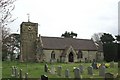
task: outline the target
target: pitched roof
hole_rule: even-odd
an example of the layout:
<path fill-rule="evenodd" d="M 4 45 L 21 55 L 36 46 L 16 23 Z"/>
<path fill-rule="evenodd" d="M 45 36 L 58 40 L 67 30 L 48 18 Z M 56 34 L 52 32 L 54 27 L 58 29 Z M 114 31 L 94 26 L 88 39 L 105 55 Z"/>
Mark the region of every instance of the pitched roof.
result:
<path fill-rule="evenodd" d="M 42 41 L 43 45 L 43 48 L 46 49 L 64 49 L 69 46 L 71 46 L 75 49 L 80 50 L 78 49 L 83 50 L 97 50 L 97 48 L 92 40 L 86 39 L 82 39 L 68 38 L 54 37 L 47 37 L 41 36 Z"/>

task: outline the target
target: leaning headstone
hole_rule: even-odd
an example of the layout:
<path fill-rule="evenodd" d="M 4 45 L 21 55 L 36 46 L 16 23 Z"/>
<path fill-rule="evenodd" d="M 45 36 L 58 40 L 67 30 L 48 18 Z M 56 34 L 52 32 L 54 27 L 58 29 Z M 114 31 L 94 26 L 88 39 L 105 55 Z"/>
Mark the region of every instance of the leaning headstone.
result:
<path fill-rule="evenodd" d="M 22 69 L 20 69 L 19 76 L 19 78 L 23 78 L 22 75 Z"/>
<path fill-rule="evenodd" d="M 62 66 L 58 66 L 57 73 L 60 77 L 61 76 L 62 68 Z"/>
<path fill-rule="evenodd" d="M 86 69 L 88 70 L 88 75 L 93 75 L 93 68 L 94 67 L 90 66 Z"/>
<path fill-rule="evenodd" d="M 69 75 L 69 69 L 66 69 L 65 72 L 65 77 L 68 78 L 69 78 L 70 73 Z"/>
<path fill-rule="evenodd" d="M 105 70 L 106 70 L 105 66 L 101 65 L 99 68 L 99 76 L 103 76 L 104 78 L 105 74 Z"/>
<path fill-rule="evenodd" d="M 74 71 L 74 75 L 75 79 L 80 79 L 81 77 L 80 76 L 80 72 L 79 68 L 75 68 Z"/>
<path fill-rule="evenodd" d="M 48 66 L 49 65 L 45 64 L 44 69 L 45 72 L 48 72 Z"/>
<path fill-rule="evenodd" d="M 41 75 L 41 79 L 39 80 L 48 80 L 48 77 L 45 75 Z"/>
<path fill-rule="evenodd" d="M 51 66 L 51 74 L 55 74 L 55 67 L 53 66 Z"/>
<path fill-rule="evenodd" d="M 11 71 L 11 76 L 14 77 L 15 75 L 15 69 L 13 65 Z"/>
<path fill-rule="evenodd" d="M 83 65 L 80 65 L 79 68 L 80 69 L 80 73 L 83 73 Z"/>
<path fill-rule="evenodd" d="M 114 80 L 114 75 L 110 73 L 105 73 L 105 80 Z"/>
<path fill-rule="evenodd" d="M 15 69 L 15 78 L 18 78 L 18 70 L 16 66 Z"/>

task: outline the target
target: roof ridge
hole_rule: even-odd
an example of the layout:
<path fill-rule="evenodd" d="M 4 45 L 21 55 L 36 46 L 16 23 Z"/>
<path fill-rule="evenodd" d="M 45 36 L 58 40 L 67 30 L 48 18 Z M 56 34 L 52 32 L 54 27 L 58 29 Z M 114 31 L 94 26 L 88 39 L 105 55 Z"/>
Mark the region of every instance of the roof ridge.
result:
<path fill-rule="evenodd" d="M 57 38 L 57 39 L 65 39 L 65 38 L 62 37 L 49 37 L 49 36 L 40 36 L 45 38 Z M 75 40 L 91 40 L 92 39 L 68 38 L 68 39 L 75 39 Z M 66 39 L 67 39 L 67 38 Z"/>

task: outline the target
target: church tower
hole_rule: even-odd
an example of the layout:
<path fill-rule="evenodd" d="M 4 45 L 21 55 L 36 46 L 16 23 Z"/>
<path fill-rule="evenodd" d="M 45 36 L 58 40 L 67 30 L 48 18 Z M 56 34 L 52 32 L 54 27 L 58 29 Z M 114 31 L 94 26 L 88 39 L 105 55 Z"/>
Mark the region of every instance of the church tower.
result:
<path fill-rule="evenodd" d="M 35 60 L 36 50 L 36 45 L 35 45 L 38 33 L 38 23 L 26 22 L 22 22 L 21 26 L 20 27 L 20 32 L 21 42 L 20 55 L 20 59 L 23 61 L 34 61 Z"/>

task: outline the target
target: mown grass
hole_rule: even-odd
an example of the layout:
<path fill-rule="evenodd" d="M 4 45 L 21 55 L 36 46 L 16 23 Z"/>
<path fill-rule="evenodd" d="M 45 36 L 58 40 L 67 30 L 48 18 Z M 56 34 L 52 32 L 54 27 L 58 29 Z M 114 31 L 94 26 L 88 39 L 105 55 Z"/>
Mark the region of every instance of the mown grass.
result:
<path fill-rule="evenodd" d="M 11 78 L 11 67 L 13 66 L 17 66 L 19 71 L 21 69 L 23 70 L 23 74 L 26 74 L 24 73 L 28 72 L 28 77 L 31 78 L 40 78 L 41 75 L 46 75 L 50 78 L 65 78 L 65 70 L 68 69 L 70 70 L 70 78 L 74 78 L 73 67 L 79 67 L 80 64 L 84 65 L 84 72 L 82 74 L 82 78 L 103 78 L 99 76 L 99 72 L 97 68 L 95 71 L 95 68 L 93 73 L 95 74 L 92 76 L 87 74 L 87 67 L 91 65 L 91 63 L 52 63 L 54 64 L 47 63 L 48 64 L 48 68 L 51 69 L 51 66 L 54 65 L 55 69 L 56 67 L 56 70 L 59 65 L 62 66 L 62 74 L 63 75 L 59 76 L 56 74 L 52 74 L 44 72 L 44 66 L 46 63 L 35 63 L 31 62 L 25 63 L 21 63 L 16 61 L 14 62 L 13 62 L 6 61 L 2 62 L 2 77 L 5 78 Z M 115 75 L 118 73 L 118 63 L 115 63 L 115 67 L 113 68 L 106 68 L 106 72 L 109 72 Z"/>

